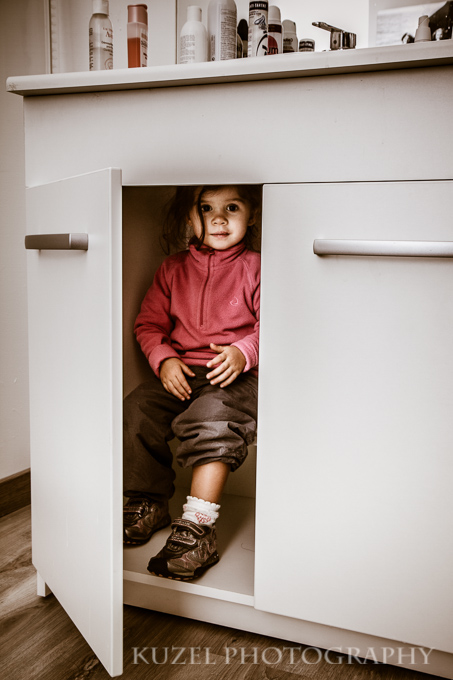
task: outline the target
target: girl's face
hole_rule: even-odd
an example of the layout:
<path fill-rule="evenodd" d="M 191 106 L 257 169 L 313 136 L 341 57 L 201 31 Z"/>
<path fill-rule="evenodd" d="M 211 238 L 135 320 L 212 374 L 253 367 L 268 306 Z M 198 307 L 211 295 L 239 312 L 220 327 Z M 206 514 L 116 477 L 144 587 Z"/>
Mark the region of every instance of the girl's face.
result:
<path fill-rule="evenodd" d="M 216 250 L 225 250 L 239 243 L 244 237 L 249 226 L 254 223 L 255 217 L 248 201 L 241 198 L 236 188 L 227 186 L 215 191 L 204 191 L 201 198 L 201 209 L 204 216 L 205 228 L 205 235 L 203 244 Z M 195 198 L 195 203 L 189 214 L 189 225 L 193 228 L 196 238 L 202 238 L 202 227 L 198 213 L 197 204 L 199 193 Z"/>

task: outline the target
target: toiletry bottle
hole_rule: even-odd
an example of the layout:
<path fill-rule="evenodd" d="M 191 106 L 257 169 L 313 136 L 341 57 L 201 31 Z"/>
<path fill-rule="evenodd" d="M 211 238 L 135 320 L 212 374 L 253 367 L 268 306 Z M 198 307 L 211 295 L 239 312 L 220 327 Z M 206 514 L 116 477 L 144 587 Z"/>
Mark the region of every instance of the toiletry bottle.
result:
<path fill-rule="evenodd" d="M 268 50 L 268 2 L 265 0 L 258 0 L 249 2 L 249 23 L 248 46 L 248 57 L 265 56 Z"/>
<path fill-rule="evenodd" d="M 202 9 L 197 6 L 189 6 L 187 10 L 187 20 L 181 30 L 179 41 L 179 48 L 178 63 L 182 64 L 191 63 L 207 62 L 207 31 L 202 21 Z"/>
<path fill-rule="evenodd" d="M 282 22 L 283 30 L 283 53 L 298 53 L 298 43 L 296 29 L 296 25 L 294 21 L 290 20 L 285 20 Z"/>
<path fill-rule="evenodd" d="M 315 50 L 315 40 L 310 38 L 306 38 L 304 39 L 300 39 L 299 44 L 299 52 L 314 52 Z"/>
<path fill-rule="evenodd" d="M 237 10 L 235 0 L 211 0 L 208 7 L 208 36 L 210 60 L 213 61 L 223 60 L 236 58 L 237 52 Z"/>
<path fill-rule="evenodd" d="M 113 31 L 111 22 L 108 15 L 109 11 L 109 4 L 108 0 L 93 0 L 93 12 L 89 24 L 89 70 L 107 70 L 113 68 Z"/>
<path fill-rule="evenodd" d="M 429 23 L 429 19 L 428 15 L 424 15 L 419 18 L 419 22 L 418 27 L 416 31 L 414 41 L 419 42 L 431 41 L 431 31 Z"/>
<path fill-rule="evenodd" d="M 238 32 L 237 33 L 237 55 L 236 53 L 237 58 L 242 58 L 243 56 L 243 45 L 242 40 Z"/>
<path fill-rule="evenodd" d="M 238 33 L 242 41 L 242 48 L 243 46 L 242 54 L 243 58 L 248 56 L 248 25 L 246 19 L 241 19 L 238 25 Z"/>
<path fill-rule="evenodd" d="M 143 4 L 138 5 L 130 5 L 127 7 L 128 11 L 127 36 L 128 56 L 128 68 L 139 67 L 146 67 L 148 55 L 148 21 L 147 6 Z"/>
<path fill-rule="evenodd" d="M 276 6 L 271 5 L 268 10 L 268 55 L 279 54 L 283 53 L 282 26 L 280 9 Z"/>

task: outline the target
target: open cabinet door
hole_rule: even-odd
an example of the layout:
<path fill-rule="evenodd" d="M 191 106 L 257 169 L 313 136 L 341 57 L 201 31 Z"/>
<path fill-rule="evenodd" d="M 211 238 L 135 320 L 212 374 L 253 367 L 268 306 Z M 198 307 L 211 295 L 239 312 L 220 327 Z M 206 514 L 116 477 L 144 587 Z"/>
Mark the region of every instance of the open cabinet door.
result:
<path fill-rule="evenodd" d="M 28 233 L 26 241 L 28 263 L 31 439 L 33 563 L 41 580 L 49 587 L 111 675 L 122 674 L 122 400 L 121 257 L 121 172 L 116 169 L 108 169 L 27 189 L 27 213 Z"/>
<path fill-rule="evenodd" d="M 318 623 L 453 653 L 453 496 L 451 485 L 453 470 L 453 227 L 451 215 L 453 181 L 269 185 L 264 190 L 263 223 L 255 604 L 258 609 Z"/>

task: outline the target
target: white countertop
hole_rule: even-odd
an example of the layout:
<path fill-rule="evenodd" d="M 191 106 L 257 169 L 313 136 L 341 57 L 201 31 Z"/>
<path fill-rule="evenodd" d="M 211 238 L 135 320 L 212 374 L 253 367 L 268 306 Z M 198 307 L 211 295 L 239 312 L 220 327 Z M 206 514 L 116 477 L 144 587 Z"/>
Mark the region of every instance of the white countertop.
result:
<path fill-rule="evenodd" d="M 235 82 L 253 81 L 367 72 L 453 64 L 453 40 L 348 50 L 290 54 L 195 64 L 159 66 L 129 69 L 115 69 L 108 71 L 100 71 L 9 77 L 7 81 L 7 90 L 23 96 L 142 89 Z"/>

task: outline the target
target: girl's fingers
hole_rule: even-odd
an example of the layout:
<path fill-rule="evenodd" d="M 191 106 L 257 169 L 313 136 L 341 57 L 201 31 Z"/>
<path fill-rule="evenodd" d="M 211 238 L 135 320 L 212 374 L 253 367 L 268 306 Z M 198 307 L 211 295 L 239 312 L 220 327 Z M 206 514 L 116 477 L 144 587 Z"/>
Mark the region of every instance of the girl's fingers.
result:
<path fill-rule="evenodd" d="M 225 361 L 223 361 L 219 366 L 205 376 L 210 380 L 213 378 L 217 377 L 227 369 L 229 368 Z"/>
<path fill-rule="evenodd" d="M 222 352 L 225 348 L 225 346 L 216 345 L 215 343 L 210 343 L 210 348 L 217 352 Z"/>
<path fill-rule="evenodd" d="M 223 371 L 214 378 L 216 379 L 211 380 L 211 384 L 213 385 L 221 383 L 228 384 L 236 378 L 238 374 L 234 369 L 230 367 Z M 224 383 L 227 379 L 229 383 Z M 220 385 L 223 386 L 223 384 Z"/>
<path fill-rule="evenodd" d="M 218 364 L 224 361 L 225 357 L 223 354 L 218 354 L 218 355 L 209 361 L 206 365 L 209 368 Z"/>
<path fill-rule="evenodd" d="M 180 395 L 182 399 L 189 398 L 190 398 L 191 389 L 185 380 L 182 381 L 177 377 L 173 384 L 174 384 L 174 386 L 177 391 L 178 395 Z"/>
<path fill-rule="evenodd" d="M 195 377 L 195 373 L 191 370 L 189 366 L 183 363 L 181 363 L 181 368 L 184 373 L 191 377 Z"/>
<path fill-rule="evenodd" d="M 227 386 L 233 382 L 236 378 L 237 376 L 233 374 L 229 379 L 219 385 L 221 386 L 219 387 L 223 388 Z"/>
<path fill-rule="evenodd" d="M 183 400 L 183 396 L 178 392 L 174 385 L 170 382 L 164 382 L 163 385 L 166 391 L 181 400 Z"/>
<path fill-rule="evenodd" d="M 162 383 L 167 392 L 178 398 L 183 401 L 190 398 L 191 389 L 184 377 L 184 375 L 181 371 L 181 376 L 176 375 L 170 377 Z"/>

